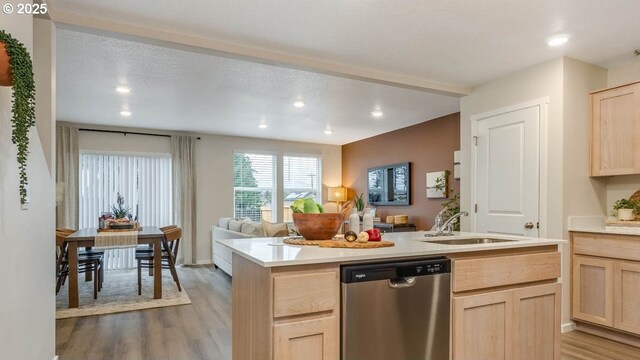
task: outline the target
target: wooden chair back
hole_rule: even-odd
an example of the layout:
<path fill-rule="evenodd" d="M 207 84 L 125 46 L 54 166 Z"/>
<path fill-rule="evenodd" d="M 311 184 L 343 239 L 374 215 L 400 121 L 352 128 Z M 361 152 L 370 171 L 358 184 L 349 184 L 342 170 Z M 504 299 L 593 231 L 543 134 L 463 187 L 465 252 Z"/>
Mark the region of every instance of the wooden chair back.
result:
<path fill-rule="evenodd" d="M 182 229 L 177 227 L 176 228 L 165 231 L 165 238 L 168 244 L 171 253 L 174 258 L 174 260 L 177 256 L 179 244 L 180 239 L 182 235 Z"/>
<path fill-rule="evenodd" d="M 161 227 L 160 230 L 165 233 L 170 230 L 172 230 L 178 228 L 178 226 L 176 225 L 169 225 L 167 226 Z"/>

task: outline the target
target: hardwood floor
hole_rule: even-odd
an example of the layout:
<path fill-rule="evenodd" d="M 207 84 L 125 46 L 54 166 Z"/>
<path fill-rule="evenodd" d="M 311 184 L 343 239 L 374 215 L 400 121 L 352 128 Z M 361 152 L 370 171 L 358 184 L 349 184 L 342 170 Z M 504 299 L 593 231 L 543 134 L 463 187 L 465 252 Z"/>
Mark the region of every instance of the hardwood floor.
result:
<path fill-rule="evenodd" d="M 210 267 L 190 267 L 179 269 L 179 276 L 192 301 L 191 305 L 155 309 L 118 314 L 59 320 L 56 324 L 56 351 L 61 360 L 87 359 L 92 360 L 131 359 L 184 359 L 231 360 L 231 282 L 229 277 L 221 271 Z M 579 332 L 562 334 L 561 360 L 627 360 L 640 359 L 640 349 Z"/>

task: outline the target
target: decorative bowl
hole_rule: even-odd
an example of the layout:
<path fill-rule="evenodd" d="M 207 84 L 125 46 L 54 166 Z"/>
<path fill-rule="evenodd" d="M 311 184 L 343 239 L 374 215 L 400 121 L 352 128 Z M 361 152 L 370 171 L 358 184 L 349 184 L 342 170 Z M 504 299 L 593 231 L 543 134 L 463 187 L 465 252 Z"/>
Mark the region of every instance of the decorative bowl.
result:
<path fill-rule="evenodd" d="M 344 215 L 341 213 L 327 213 L 311 214 L 295 213 L 292 214 L 294 224 L 298 232 L 307 240 L 330 240 L 337 234 L 344 220 Z"/>

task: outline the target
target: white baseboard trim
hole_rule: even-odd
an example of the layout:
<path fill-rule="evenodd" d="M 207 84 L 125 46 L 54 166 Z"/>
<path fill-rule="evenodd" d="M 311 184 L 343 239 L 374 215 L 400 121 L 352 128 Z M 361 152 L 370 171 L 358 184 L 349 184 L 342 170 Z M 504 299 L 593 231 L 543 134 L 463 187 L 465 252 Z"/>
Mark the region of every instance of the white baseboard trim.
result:
<path fill-rule="evenodd" d="M 572 331 L 576 329 L 576 324 L 573 322 L 568 322 L 561 325 L 561 332 L 564 333 Z"/>
<path fill-rule="evenodd" d="M 55 355 L 53 359 L 54 360 L 59 360 L 59 359 L 58 355 Z"/>
<path fill-rule="evenodd" d="M 213 260 L 211 259 L 209 260 L 199 260 L 195 263 L 198 265 L 208 265 L 213 264 Z"/>

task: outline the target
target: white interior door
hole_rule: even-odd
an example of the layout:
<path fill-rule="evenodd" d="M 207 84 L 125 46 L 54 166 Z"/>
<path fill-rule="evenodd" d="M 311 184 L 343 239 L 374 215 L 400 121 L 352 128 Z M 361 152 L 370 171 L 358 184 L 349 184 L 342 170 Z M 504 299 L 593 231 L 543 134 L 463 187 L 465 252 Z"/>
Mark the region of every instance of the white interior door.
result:
<path fill-rule="evenodd" d="M 488 115 L 475 118 L 475 147 L 475 190 L 474 223 L 475 231 L 481 232 L 539 237 L 540 149 L 540 134 L 541 108 L 540 104 L 517 107 L 494 112 Z"/>

